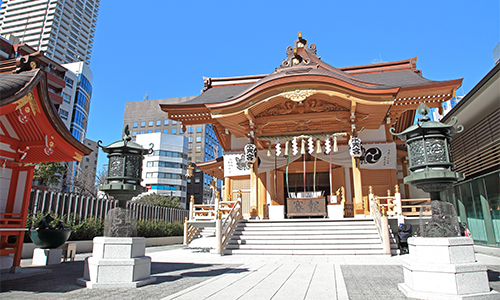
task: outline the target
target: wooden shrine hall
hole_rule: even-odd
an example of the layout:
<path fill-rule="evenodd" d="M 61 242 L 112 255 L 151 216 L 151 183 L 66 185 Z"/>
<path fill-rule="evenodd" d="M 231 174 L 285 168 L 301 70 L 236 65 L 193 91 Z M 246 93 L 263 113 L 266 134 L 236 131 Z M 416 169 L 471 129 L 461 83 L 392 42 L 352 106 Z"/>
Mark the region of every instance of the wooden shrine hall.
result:
<path fill-rule="evenodd" d="M 33 177 L 35 167 L 34 163 L 49 162 L 81 161 L 83 156 L 93 152 L 72 136 L 60 118 L 54 102 L 51 98 L 47 85 L 49 79 L 55 77 L 40 64 L 46 60 L 42 53 L 38 52 L 31 55 L 21 56 L 0 62 L 0 203 L 0 264 L 2 269 L 11 267 L 11 272 L 20 272 L 20 264 L 27 217 Z"/>
<path fill-rule="evenodd" d="M 402 178 L 407 175 L 406 149 L 403 142 L 395 139 L 389 132 L 391 126 L 399 133 L 414 123 L 416 107 L 422 102 L 431 107 L 441 109 L 442 103 L 453 98 L 463 79 L 435 81 L 424 78 L 416 66 L 417 57 L 405 60 L 339 68 L 333 67 L 320 59 L 315 44 L 310 44 L 299 34 L 298 39 L 286 49 L 286 57 L 272 74 L 222 78 L 204 78 L 204 88 L 200 96 L 180 104 L 165 103 L 160 106 L 170 119 L 182 122 L 183 127 L 201 124 L 212 124 L 224 151 L 224 158 L 196 164 L 203 171 L 224 180 L 222 200 L 235 199 L 241 190 L 243 216 L 276 219 L 318 216 L 332 218 L 366 214 L 365 200 L 369 192 L 383 196 L 397 185 L 404 197 L 412 197 L 415 190 L 403 184 Z"/>

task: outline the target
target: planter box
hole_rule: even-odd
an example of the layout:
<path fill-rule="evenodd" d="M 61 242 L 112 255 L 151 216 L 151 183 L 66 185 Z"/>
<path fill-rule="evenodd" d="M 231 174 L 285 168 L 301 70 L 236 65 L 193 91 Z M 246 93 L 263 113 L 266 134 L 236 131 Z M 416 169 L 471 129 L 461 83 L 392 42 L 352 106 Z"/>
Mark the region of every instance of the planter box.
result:
<path fill-rule="evenodd" d="M 159 246 L 179 244 L 183 243 L 183 236 L 173 236 L 171 237 L 158 237 L 146 238 L 146 247 Z M 91 253 L 93 249 L 93 240 L 80 240 L 78 241 L 68 241 L 68 243 L 72 243 L 76 244 L 76 253 Z M 32 258 L 33 252 L 36 247 L 33 243 L 24 243 L 23 247 L 22 256 L 23 259 Z"/>

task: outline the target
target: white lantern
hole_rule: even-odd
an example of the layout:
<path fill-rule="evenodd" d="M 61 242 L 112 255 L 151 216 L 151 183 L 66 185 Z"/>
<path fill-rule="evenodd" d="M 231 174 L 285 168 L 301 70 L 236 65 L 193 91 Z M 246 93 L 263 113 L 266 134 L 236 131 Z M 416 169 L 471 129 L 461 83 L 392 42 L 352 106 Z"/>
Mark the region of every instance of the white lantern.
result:
<path fill-rule="evenodd" d="M 254 164 L 257 158 L 257 149 L 255 145 L 256 144 L 249 143 L 248 144 L 244 146 L 244 150 L 245 160 L 247 164 Z"/>
<path fill-rule="evenodd" d="M 349 152 L 352 157 L 358 158 L 362 156 L 362 142 L 360 138 L 356 137 L 352 137 L 349 141 L 348 144 L 349 148 Z"/>

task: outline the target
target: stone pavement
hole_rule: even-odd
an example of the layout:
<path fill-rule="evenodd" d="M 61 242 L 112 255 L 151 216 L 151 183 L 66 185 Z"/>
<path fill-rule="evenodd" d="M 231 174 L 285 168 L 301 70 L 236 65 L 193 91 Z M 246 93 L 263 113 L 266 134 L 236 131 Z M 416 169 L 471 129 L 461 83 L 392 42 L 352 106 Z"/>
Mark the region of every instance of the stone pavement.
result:
<path fill-rule="evenodd" d="M 293 256 L 277 255 L 273 256 L 243 255 L 221 256 L 208 253 L 202 249 L 187 249 L 179 246 L 147 247 L 146 252 L 152 259 L 151 274 L 158 278 L 156 283 L 135 289 L 89 289 L 76 285 L 75 280 L 83 275 L 83 259 L 92 254 L 79 254 L 75 261 L 36 269 L 53 270 L 48 274 L 10 280 L 6 280 L 6 274 L 1 274 L 0 299 L 121 299 L 219 299 L 288 299 L 406 299 L 396 286 L 400 282 L 404 282 L 402 266 L 403 256 L 381 256 L 377 255 L 351 256 L 311 256 L 307 255 Z M 475 254 L 478 261 L 488 266 L 491 287 L 496 290 L 500 290 L 500 258 L 482 254 Z M 30 269 L 31 260 L 22 260 L 23 268 Z"/>

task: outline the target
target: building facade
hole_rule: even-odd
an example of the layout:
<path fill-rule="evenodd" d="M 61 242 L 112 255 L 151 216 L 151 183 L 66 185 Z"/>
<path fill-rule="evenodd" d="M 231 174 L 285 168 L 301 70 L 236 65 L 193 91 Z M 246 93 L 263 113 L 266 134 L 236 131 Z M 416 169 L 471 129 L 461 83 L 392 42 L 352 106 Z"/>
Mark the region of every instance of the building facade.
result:
<path fill-rule="evenodd" d="M 180 103 L 195 98 L 193 97 L 179 97 L 175 98 L 131 102 L 127 102 L 125 106 L 124 121 L 123 126 L 129 124 L 133 141 L 141 134 L 162 133 L 174 135 L 184 135 L 187 139 L 187 144 L 188 154 L 187 163 L 192 164 L 202 162 L 222 156 L 222 149 L 211 124 L 202 124 L 195 126 L 185 126 L 180 122 L 168 119 L 166 114 L 160 109 L 160 104 L 167 103 Z M 194 170 L 194 176 L 187 179 L 187 197 L 194 196 L 196 203 L 203 203 L 208 201 L 211 197 L 210 182 L 213 178 L 212 175 L 203 173 L 197 166 Z"/>
<path fill-rule="evenodd" d="M 0 34 L 4 35 L 11 34 L 19 38 L 21 43 L 27 44 L 37 50 L 43 50 L 48 57 L 61 64 L 82 61 L 89 65 L 91 56 L 94 39 L 100 0 L 4 0 L 1 5 L 0 16 Z"/>
<path fill-rule="evenodd" d="M 158 132 L 156 133 L 142 134 L 136 135 L 136 142 L 145 148 L 149 148 L 153 143 L 153 152 L 145 157 L 143 163 L 143 184 L 147 187 L 148 191 L 160 195 L 176 197 L 180 200 L 182 206 L 186 209 L 186 202 L 187 196 L 186 191 L 187 183 L 185 174 L 188 162 L 188 141 L 186 137 L 181 135 L 175 135 Z"/>
<path fill-rule="evenodd" d="M 465 174 L 465 180 L 456 184 L 442 193 L 440 198 L 454 204 L 460 221 L 466 223 L 476 244 L 480 244 L 499 247 L 500 243 L 500 98 L 500 63 L 497 63 L 473 89 L 443 118 L 442 122 L 449 123 L 452 117 L 457 117 L 458 123 L 464 126 L 464 131 L 454 136 L 451 142 L 451 148 L 456 166 L 455 171 Z"/>

